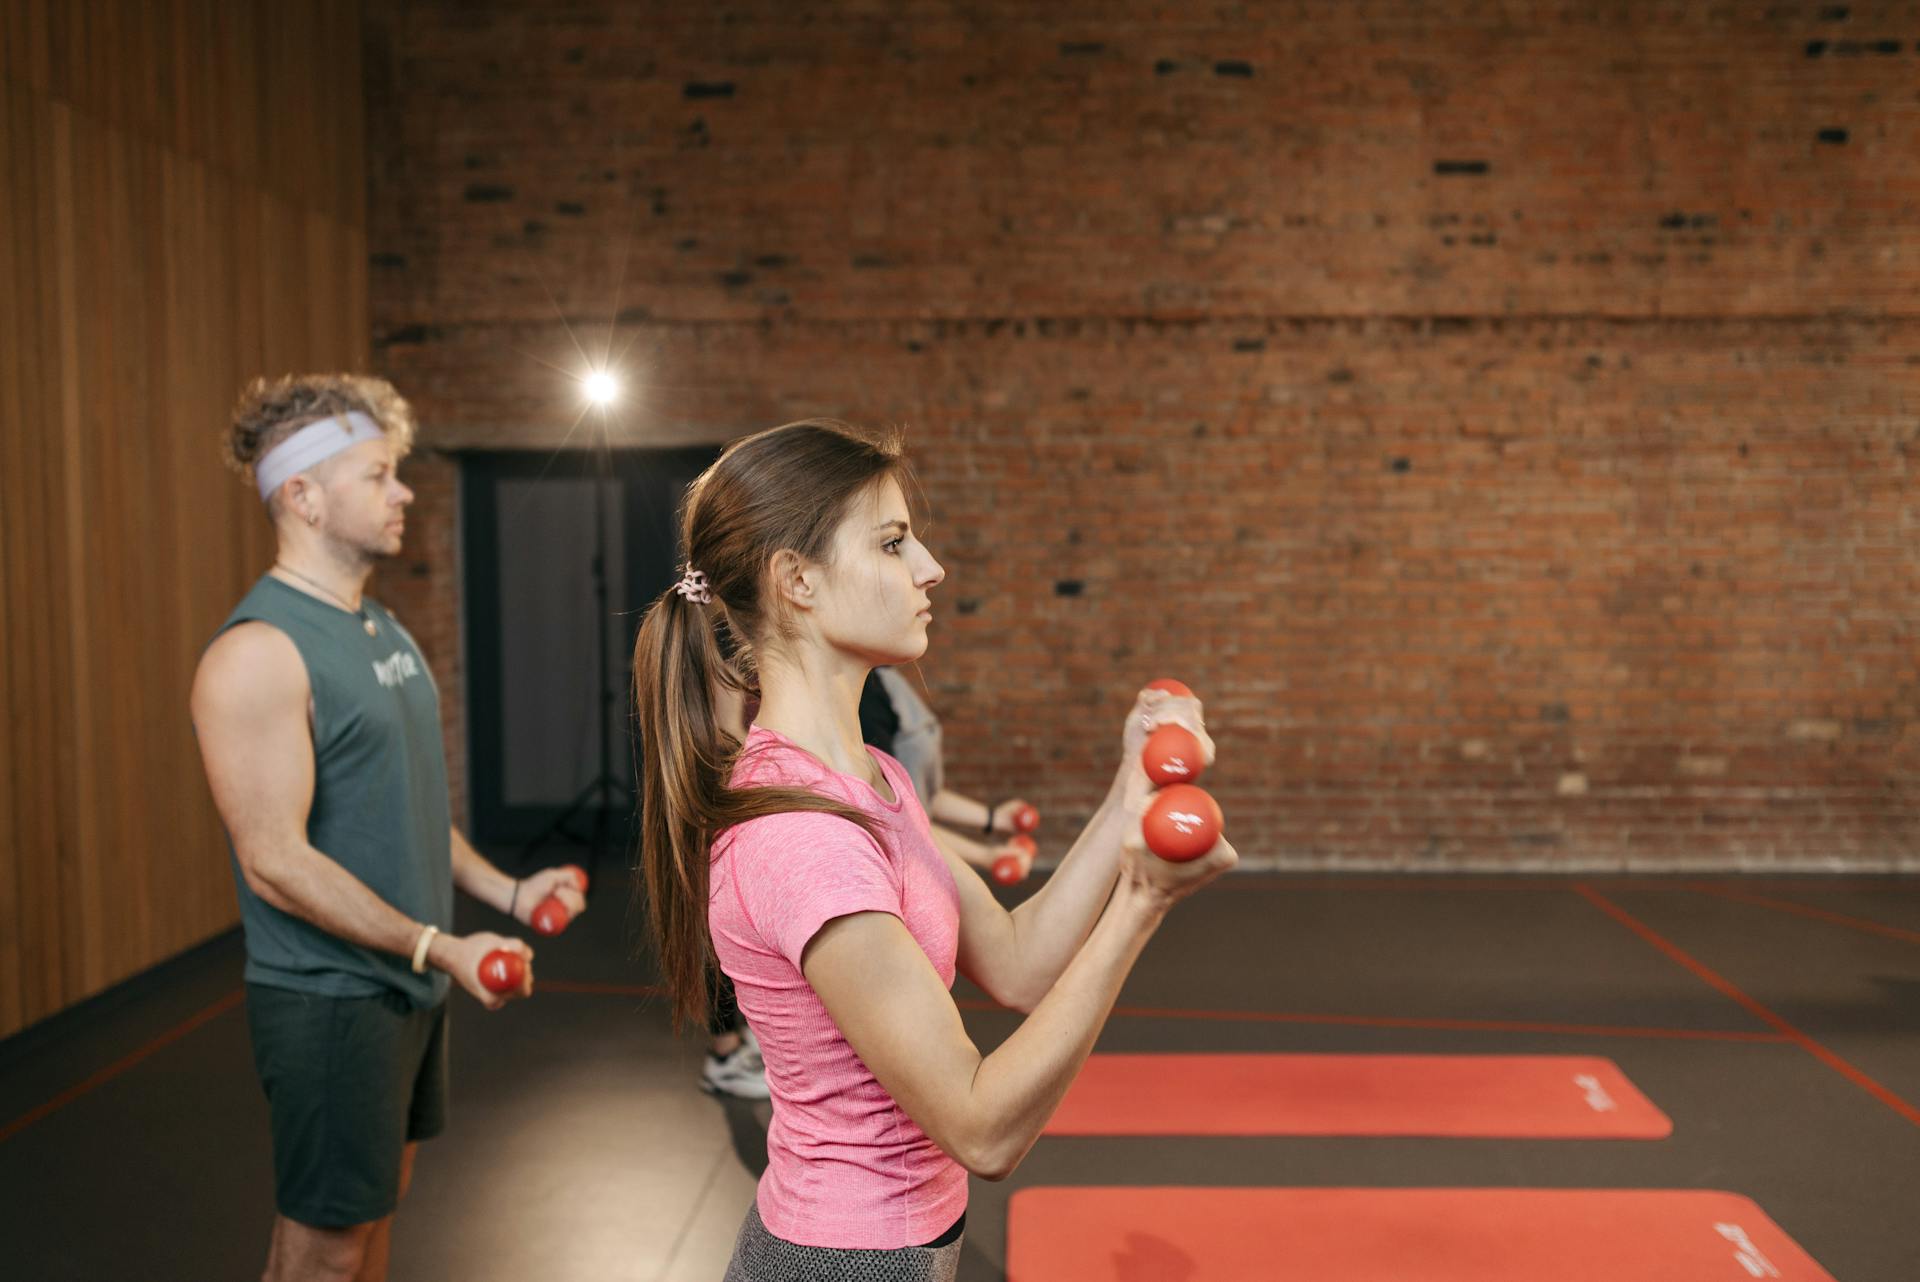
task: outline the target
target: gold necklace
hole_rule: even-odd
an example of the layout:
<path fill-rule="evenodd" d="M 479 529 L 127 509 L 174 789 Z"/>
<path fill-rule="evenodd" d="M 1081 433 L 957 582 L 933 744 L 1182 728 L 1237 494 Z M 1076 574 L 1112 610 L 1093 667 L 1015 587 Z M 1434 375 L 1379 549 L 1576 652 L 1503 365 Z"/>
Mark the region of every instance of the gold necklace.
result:
<path fill-rule="evenodd" d="M 340 604 L 342 608 L 355 615 L 361 620 L 366 634 L 371 637 L 377 635 L 377 626 L 363 607 L 356 609 L 343 598 L 325 586 L 302 573 L 276 560 L 274 567 L 294 576 L 323 593 Z"/>

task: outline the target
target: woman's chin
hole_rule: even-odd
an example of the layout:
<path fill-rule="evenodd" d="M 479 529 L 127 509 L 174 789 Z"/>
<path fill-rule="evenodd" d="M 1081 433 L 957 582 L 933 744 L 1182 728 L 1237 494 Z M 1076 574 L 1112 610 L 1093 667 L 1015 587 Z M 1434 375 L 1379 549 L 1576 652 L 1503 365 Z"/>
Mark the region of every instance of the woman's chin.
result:
<path fill-rule="evenodd" d="M 915 661 L 924 656 L 929 647 L 929 637 L 924 626 L 917 631 L 917 635 L 903 643 L 899 656 L 887 660 L 887 666 L 897 666 Z"/>
<path fill-rule="evenodd" d="M 929 647 L 929 639 L 926 624 L 924 620 L 905 634 L 896 636 L 885 642 L 866 640 L 842 643 L 840 647 L 849 653 L 858 655 L 873 667 L 892 667 L 910 663 L 924 656 Z"/>

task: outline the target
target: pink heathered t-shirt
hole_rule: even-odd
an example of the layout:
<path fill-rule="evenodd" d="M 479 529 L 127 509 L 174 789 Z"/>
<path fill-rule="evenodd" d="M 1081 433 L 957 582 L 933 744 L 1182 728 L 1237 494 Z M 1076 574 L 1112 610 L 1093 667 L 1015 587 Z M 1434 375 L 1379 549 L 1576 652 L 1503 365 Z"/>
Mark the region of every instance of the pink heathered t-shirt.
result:
<path fill-rule="evenodd" d="M 781 1239 L 812 1246 L 889 1249 L 924 1244 L 947 1230 L 967 1208 L 967 1175 L 904 1112 L 851 1048 L 799 968 L 804 948 L 827 921 L 849 914 L 874 910 L 899 917 L 948 987 L 954 980 L 959 918 L 959 889 L 930 835 L 928 820 L 899 761 L 871 747 L 896 800 L 889 804 L 866 781 L 839 774 L 780 734 L 755 725 L 750 731 L 731 779 L 735 786 L 795 786 L 848 803 L 878 820 L 880 843 L 849 821 L 821 813 L 788 812 L 751 821 L 726 831 L 713 847 L 708 920 L 719 964 L 736 986 L 738 1004 L 761 1042 L 773 1104 L 767 1168 L 758 1185 L 757 1206 L 767 1228 Z"/>

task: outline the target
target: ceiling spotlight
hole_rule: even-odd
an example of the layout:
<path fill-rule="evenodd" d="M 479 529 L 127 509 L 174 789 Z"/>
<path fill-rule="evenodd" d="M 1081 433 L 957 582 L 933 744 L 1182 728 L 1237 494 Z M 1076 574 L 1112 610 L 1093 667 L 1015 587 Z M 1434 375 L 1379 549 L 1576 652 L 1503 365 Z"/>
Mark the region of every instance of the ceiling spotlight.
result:
<path fill-rule="evenodd" d="M 593 403 L 604 406 L 613 402 L 618 396 L 620 388 L 618 380 L 608 371 L 595 371 L 582 380 L 586 396 Z"/>

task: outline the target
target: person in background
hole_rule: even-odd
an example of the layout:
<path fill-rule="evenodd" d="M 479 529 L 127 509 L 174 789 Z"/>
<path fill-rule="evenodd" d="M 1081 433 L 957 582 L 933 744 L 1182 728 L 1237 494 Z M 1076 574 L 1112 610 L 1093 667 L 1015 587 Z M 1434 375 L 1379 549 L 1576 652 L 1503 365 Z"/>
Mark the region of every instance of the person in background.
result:
<path fill-rule="evenodd" d="M 992 805 L 945 787 L 942 726 L 937 716 L 901 670 L 886 665 L 873 669 L 863 687 L 859 708 L 863 740 L 895 757 L 908 772 L 932 822 L 935 843 L 977 869 L 988 869 L 1010 849 L 1003 841 L 1015 832 L 1013 815 L 1029 802 L 1017 797 Z"/>

